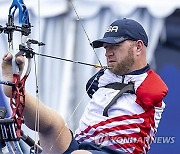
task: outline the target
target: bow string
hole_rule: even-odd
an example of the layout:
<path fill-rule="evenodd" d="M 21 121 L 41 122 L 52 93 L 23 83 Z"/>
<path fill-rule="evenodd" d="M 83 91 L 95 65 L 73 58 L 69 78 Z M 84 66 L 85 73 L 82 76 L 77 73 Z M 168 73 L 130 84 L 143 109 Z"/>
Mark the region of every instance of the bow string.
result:
<path fill-rule="evenodd" d="M 63 60 L 75 63 L 84 64 L 84 65 L 93 66 L 95 68 L 103 69 L 105 70 L 110 68 L 112 67 L 107 66 L 103 66 L 96 52 L 94 47 L 86 30 L 82 22 L 77 10 L 76 9 L 72 1 L 73 0 L 68 0 L 68 2 L 73 10 L 77 18 L 77 22 L 78 20 L 83 30 L 88 41 L 90 46 L 91 46 L 97 60 L 99 64 L 93 65 L 95 64 L 90 64 L 82 62 L 78 62 L 70 60 L 59 58 L 55 58 L 58 59 Z M 84 97 L 85 97 L 86 93 L 85 93 L 77 104 L 75 108 L 71 114 L 63 128 L 59 130 L 59 133 L 57 137 L 52 144 L 50 148 L 48 153 L 50 154 L 52 149 L 57 141 L 58 141 L 58 139 L 61 135 L 63 131 L 70 121 L 79 107 L 83 101 Z M 93 84 L 96 80 L 99 74 L 99 71 L 94 78 L 94 79 L 89 86 L 88 88 L 87 86 L 86 92 L 88 92 L 91 88 Z"/>

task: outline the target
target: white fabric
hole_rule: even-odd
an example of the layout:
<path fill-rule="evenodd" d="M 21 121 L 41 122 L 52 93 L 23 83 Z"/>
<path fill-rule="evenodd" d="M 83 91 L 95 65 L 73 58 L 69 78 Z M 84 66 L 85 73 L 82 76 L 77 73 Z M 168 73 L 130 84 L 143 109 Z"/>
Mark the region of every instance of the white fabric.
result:
<path fill-rule="evenodd" d="M 113 144 L 113 137 L 121 137 L 124 135 L 137 133 L 140 136 L 146 133 L 147 137 L 153 138 L 156 131 L 161 118 L 161 115 L 163 111 L 165 106 L 164 102 L 162 102 L 162 106 L 158 107 L 155 107 L 155 113 L 153 109 L 150 113 L 149 111 L 153 108 L 149 108 L 148 117 L 142 114 L 148 112 L 143 108 L 144 106 L 137 103 L 137 97 L 145 97 L 143 96 L 139 96 L 132 94 L 124 94 L 119 98 L 117 100 L 115 104 L 109 108 L 108 113 L 108 117 L 102 115 L 105 108 L 117 94 L 120 91 L 109 88 L 103 88 L 108 84 L 117 82 L 122 83 L 122 76 L 118 76 L 114 74 L 108 70 L 105 70 L 104 74 L 100 77 L 98 81 L 98 85 L 99 89 L 93 94 L 92 98 L 88 104 L 82 117 L 80 120 L 78 129 L 76 131 L 76 139 L 79 143 L 88 142 L 92 142 L 98 144 L 100 144 L 95 142 L 101 141 L 100 140 L 98 135 L 103 134 L 109 141 L 105 143 L 103 139 L 101 146 L 111 146 L 118 143 L 115 140 Z M 137 75 L 126 75 L 124 79 L 124 83 L 133 82 L 135 83 L 135 91 L 142 85 L 146 84 L 144 80 L 149 77 L 147 72 Z M 125 151 L 130 153 L 134 151 L 127 149 Z M 149 142 L 142 144 L 149 147 Z M 113 147 L 117 150 L 122 150 L 121 148 Z M 153 122 L 148 119 L 154 118 L 154 122 Z M 130 144 L 131 148 L 133 148 L 136 146 Z M 122 116 L 128 116 L 123 119 Z M 143 151 L 146 153 L 147 149 Z M 142 102 L 145 104 L 148 102 Z M 154 124 L 155 122 L 155 126 L 151 126 Z M 148 130 L 150 126 L 150 132 Z M 152 93 L 152 97 L 154 96 Z"/>
<path fill-rule="evenodd" d="M 180 7 L 180 1 L 176 0 L 173 1 L 173 2 L 169 0 L 158 0 L 160 1 L 154 0 L 134 0 L 136 1 L 128 0 L 85 0 L 77 0 L 79 1 L 74 1 L 76 7 L 79 11 L 79 14 L 86 18 L 91 16 L 95 16 L 103 7 L 109 8 L 118 16 L 128 16 L 134 12 L 137 8 L 147 8 L 150 14 L 155 17 L 158 18 L 163 18 L 168 16 L 174 12 L 174 10 Z"/>
<path fill-rule="evenodd" d="M 174 10 L 180 7 L 180 1 L 178 0 L 172 0 L 174 1 L 166 0 L 145 0 L 147 1 L 141 0 L 135 0 L 137 1 L 128 0 L 124 1 L 125 0 L 78 0 L 73 2 L 80 15 L 83 15 L 85 18 L 94 16 L 99 13 L 102 8 L 107 7 L 105 8 L 110 8 L 117 16 L 121 15 L 122 16 L 128 16 L 134 12 L 137 8 L 147 8 L 149 13 L 153 16 L 157 18 L 164 18 L 168 16 L 174 12 Z M 68 11 L 68 5 L 69 5 L 67 0 L 24 0 L 24 2 L 28 8 L 29 9 L 37 16 L 38 16 L 38 3 L 40 3 L 41 12 L 41 16 L 44 17 L 51 17 L 59 15 L 64 13 Z M 0 19 L 6 19 L 6 14 L 8 13 L 8 9 L 12 1 L 13 0 L 0 0 L 0 8 L 1 12 L 0 15 Z"/>

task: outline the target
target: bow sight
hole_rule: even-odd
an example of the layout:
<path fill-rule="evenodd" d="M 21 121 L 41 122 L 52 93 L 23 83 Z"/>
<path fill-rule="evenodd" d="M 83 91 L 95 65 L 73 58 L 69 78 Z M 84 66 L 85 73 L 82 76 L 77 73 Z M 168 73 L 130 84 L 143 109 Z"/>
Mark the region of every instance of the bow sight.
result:
<path fill-rule="evenodd" d="M 9 43 L 13 41 L 13 34 L 15 31 L 22 32 L 20 33 L 24 36 L 29 36 L 31 33 L 31 27 L 32 27 L 30 23 L 28 24 L 22 24 L 22 26 L 18 26 L 14 24 L 14 19 L 12 15 L 8 15 L 8 22 L 4 28 L 1 24 L 0 27 L 0 34 L 4 32 L 4 33 L 8 35 L 8 41 Z M 34 49 L 30 48 L 30 44 L 38 44 L 36 45 L 41 46 L 46 45 L 42 42 L 38 42 L 37 40 L 31 39 L 26 39 L 28 40 L 24 43 L 19 45 L 19 51 L 20 51 L 22 55 L 26 56 L 26 58 L 33 58 L 34 54 L 33 50 Z M 27 44 L 29 45 L 26 45 Z"/>

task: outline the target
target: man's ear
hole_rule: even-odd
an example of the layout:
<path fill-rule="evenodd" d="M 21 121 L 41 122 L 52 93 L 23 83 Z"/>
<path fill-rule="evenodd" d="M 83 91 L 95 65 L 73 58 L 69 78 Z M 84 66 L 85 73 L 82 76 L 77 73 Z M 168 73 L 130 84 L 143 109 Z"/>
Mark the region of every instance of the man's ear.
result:
<path fill-rule="evenodd" d="M 142 40 L 137 40 L 136 43 L 137 50 L 136 54 L 139 55 L 140 55 L 144 46 L 144 44 Z"/>

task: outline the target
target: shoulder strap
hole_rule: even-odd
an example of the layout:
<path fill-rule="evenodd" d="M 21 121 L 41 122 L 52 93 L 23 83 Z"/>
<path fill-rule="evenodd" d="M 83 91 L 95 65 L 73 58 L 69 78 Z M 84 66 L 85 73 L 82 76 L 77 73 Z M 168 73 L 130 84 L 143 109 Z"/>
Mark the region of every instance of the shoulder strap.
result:
<path fill-rule="evenodd" d="M 115 83 L 109 84 L 105 86 L 107 88 L 111 88 L 116 90 L 120 90 L 119 92 L 111 101 L 105 108 L 103 112 L 103 116 L 109 117 L 108 116 L 108 110 L 112 105 L 116 103 L 117 99 L 122 96 L 123 93 L 130 93 L 135 94 L 134 83 L 130 82 L 128 84 L 122 83 Z"/>
<path fill-rule="evenodd" d="M 118 82 L 113 82 L 115 83 L 111 83 L 103 87 L 107 88 L 111 88 L 115 90 L 121 90 L 125 87 L 130 84 L 132 84 L 132 82 L 131 82 L 127 84 Z"/>

